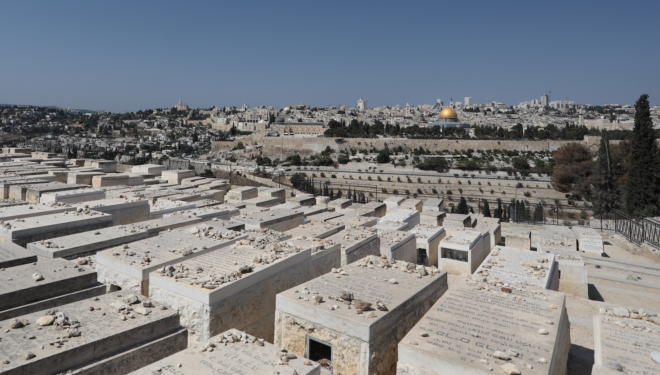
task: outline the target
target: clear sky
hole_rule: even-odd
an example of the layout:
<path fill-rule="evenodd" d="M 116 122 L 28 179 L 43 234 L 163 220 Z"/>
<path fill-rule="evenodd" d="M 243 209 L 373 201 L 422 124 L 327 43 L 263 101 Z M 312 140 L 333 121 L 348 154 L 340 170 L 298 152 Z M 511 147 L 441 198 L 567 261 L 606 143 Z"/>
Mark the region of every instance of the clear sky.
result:
<path fill-rule="evenodd" d="M 512 104 L 539 96 L 550 89 L 553 99 L 570 99 L 590 104 L 631 103 L 643 92 L 650 94 L 652 103 L 660 103 L 660 0 L 484 1 L 316 1 L 246 1 L 43 0 L 4 0 L 0 5 L 0 103 L 47 105 L 119 111 L 174 105 L 179 98 L 192 106 L 309 104 L 316 105 L 354 104 L 357 97 L 366 97 L 371 105 L 419 104 L 470 96 L 477 102 L 496 100 Z"/>

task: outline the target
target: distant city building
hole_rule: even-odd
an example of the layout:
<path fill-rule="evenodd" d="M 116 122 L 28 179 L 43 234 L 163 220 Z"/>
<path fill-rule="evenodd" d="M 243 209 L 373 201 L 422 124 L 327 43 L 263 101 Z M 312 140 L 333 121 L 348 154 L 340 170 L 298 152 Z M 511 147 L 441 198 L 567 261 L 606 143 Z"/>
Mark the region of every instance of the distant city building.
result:
<path fill-rule="evenodd" d="M 189 110 L 189 106 L 181 101 L 180 99 L 175 106 L 174 108 L 178 111 L 185 111 Z"/>
<path fill-rule="evenodd" d="M 466 96 L 464 99 L 464 106 L 471 106 L 472 104 L 472 97 Z"/>
<path fill-rule="evenodd" d="M 366 99 L 360 98 L 357 100 L 357 104 L 356 106 L 358 111 L 363 112 L 368 108 L 368 104 Z"/>

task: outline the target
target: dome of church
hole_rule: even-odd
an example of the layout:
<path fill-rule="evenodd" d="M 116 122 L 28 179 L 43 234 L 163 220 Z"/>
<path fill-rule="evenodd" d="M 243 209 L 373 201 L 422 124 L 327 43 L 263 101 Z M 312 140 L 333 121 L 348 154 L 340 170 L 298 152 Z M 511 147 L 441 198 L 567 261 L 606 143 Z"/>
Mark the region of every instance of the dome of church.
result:
<path fill-rule="evenodd" d="M 458 117 L 456 112 L 453 108 L 449 107 L 446 107 L 442 109 L 439 115 L 441 119 L 457 119 Z"/>

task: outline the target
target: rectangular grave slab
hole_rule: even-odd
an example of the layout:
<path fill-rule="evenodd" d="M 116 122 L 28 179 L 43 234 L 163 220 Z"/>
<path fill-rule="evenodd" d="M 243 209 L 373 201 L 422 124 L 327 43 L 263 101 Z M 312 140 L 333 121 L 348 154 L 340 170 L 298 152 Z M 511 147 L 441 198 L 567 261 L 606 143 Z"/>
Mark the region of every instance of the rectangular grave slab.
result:
<path fill-rule="evenodd" d="M 471 225 L 471 220 L 469 215 L 463 214 L 450 213 L 446 213 L 443 221 L 443 225 L 447 228 L 469 228 Z"/>
<path fill-rule="evenodd" d="M 348 228 L 342 231 L 326 238 L 329 240 L 340 245 L 341 262 L 341 266 L 349 264 L 369 255 L 380 255 L 380 240 L 376 231 L 371 229 L 363 228 Z"/>
<path fill-rule="evenodd" d="M 35 263 L 28 263 L 4 269 L 0 272 L 0 319 L 4 319 L 50 307 L 57 306 L 57 302 L 63 298 L 66 304 L 77 295 L 80 299 L 88 297 L 86 292 L 90 289 L 96 290 L 96 294 L 101 294 L 105 290 L 96 288 L 99 284 L 96 279 L 96 273 L 91 267 L 59 259 L 40 259 Z"/>
<path fill-rule="evenodd" d="M 408 208 L 399 207 L 388 211 L 386 215 L 379 219 L 379 222 L 384 221 L 389 221 L 405 223 L 406 225 L 406 229 L 409 229 L 420 223 L 420 214 L 418 211 Z"/>
<path fill-rule="evenodd" d="M 188 210 L 178 211 L 168 214 L 164 215 L 164 217 L 174 217 L 178 216 L 195 217 L 205 220 L 217 218 L 218 219 L 222 219 L 237 218 L 240 212 L 237 208 L 232 205 L 222 204 L 221 205 L 211 206 L 192 209 Z"/>
<path fill-rule="evenodd" d="M 345 266 L 339 271 L 324 275 L 279 294 L 277 300 L 275 344 L 299 355 L 331 362 L 333 373 L 358 374 L 393 374 L 396 368 L 397 344 L 447 289 L 446 273 L 438 273 L 437 269 L 401 262 L 392 263 L 375 256 L 369 256 L 355 263 Z M 324 344 L 330 350 L 318 351 L 318 344 Z M 420 271 L 408 272 L 410 265 L 414 271 L 418 267 Z"/>
<path fill-rule="evenodd" d="M 440 269 L 452 274 L 470 274 L 474 272 L 489 253 L 489 236 L 485 236 L 483 232 L 457 227 L 459 228 L 446 228 L 447 234 L 445 238 L 440 242 L 439 246 L 438 263 Z"/>
<path fill-rule="evenodd" d="M 154 203 L 150 202 L 150 218 L 157 218 L 170 213 L 197 208 L 196 203 L 192 202 L 186 202 L 178 200 L 167 200 L 157 199 Z"/>
<path fill-rule="evenodd" d="M 600 313 L 594 316 L 594 362 L 592 374 L 597 375 L 630 374 L 656 374 L 660 365 L 658 355 L 660 351 L 660 320 L 657 316 L 651 316 L 646 312 L 634 311 L 620 306 L 609 306 Z"/>
<path fill-rule="evenodd" d="M 244 186 L 246 187 L 240 187 L 232 189 L 226 192 L 225 199 L 228 201 L 240 201 L 255 198 L 258 196 L 258 189 L 255 187 Z"/>
<path fill-rule="evenodd" d="M 146 296 L 149 292 L 150 272 L 161 269 L 166 266 L 216 250 L 230 245 L 242 237 L 241 233 L 228 230 L 221 227 L 205 230 L 194 226 L 161 232 L 157 235 L 127 244 L 114 247 L 98 252 L 96 256 L 96 268 L 100 282 L 119 286 L 123 289 L 139 292 Z"/>
<path fill-rule="evenodd" d="M 422 200 L 418 199 L 410 199 L 410 198 L 401 202 L 400 207 L 408 208 L 413 209 L 419 212 L 422 212 L 422 207 L 423 203 Z"/>
<path fill-rule="evenodd" d="M 183 375 L 191 374 L 200 375 L 271 375 L 276 373 L 283 375 L 321 375 L 319 364 L 299 357 L 280 363 L 280 359 L 283 354 L 280 349 L 269 343 L 239 330 L 232 329 L 222 333 L 200 344 L 177 353 L 139 370 L 135 371 L 130 375 L 152 375 L 156 373 L 160 374 Z M 203 350 L 213 344 L 214 351 Z"/>
<path fill-rule="evenodd" d="M 311 206 L 315 205 L 316 201 L 315 197 L 313 195 L 309 194 L 297 194 L 296 196 L 288 198 L 288 202 L 291 202 L 296 203 L 302 206 Z"/>
<path fill-rule="evenodd" d="M 45 193 L 41 195 L 40 200 L 41 204 L 61 203 L 65 203 L 67 204 L 84 202 L 89 201 L 105 199 L 105 190 L 93 188 L 83 188 L 81 189 L 69 190 L 65 191 Z"/>
<path fill-rule="evenodd" d="M 245 206 L 264 207 L 272 207 L 277 205 L 281 203 L 279 198 L 275 197 L 268 197 L 260 196 L 258 197 L 242 201 L 247 205 Z"/>
<path fill-rule="evenodd" d="M 26 178 L 22 180 L 7 181 L 0 183 L 0 193 L 2 193 L 2 198 L 4 199 L 25 200 L 25 192 L 26 186 L 30 186 L 38 184 L 46 184 L 51 182 L 51 180 L 40 178 Z"/>
<path fill-rule="evenodd" d="M 9 242 L 4 243 L 0 242 L 0 269 L 7 268 L 27 263 L 36 262 L 37 259 L 35 254 L 30 252 L 26 251 L 26 249 L 13 243 Z"/>
<path fill-rule="evenodd" d="M 425 209 L 420 215 L 420 224 L 435 226 L 441 226 L 443 225 L 446 214 L 445 212 L 437 210 Z"/>
<path fill-rule="evenodd" d="M 285 190 L 281 188 L 263 187 L 258 187 L 258 196 L 262 197 L 277 198 L 278 198 L 278 203 L 284 203 L 286 200 L 286 192 Z"/>
<path fill-rule="evenodd" d="M 272 342 L 273 325 L 266 323 L 274 320 L 276 294 L 326 272 L 339 264 L 339 247 L 323 240 L 296 239 L 282 240 L 285 236 L 276 232 L 264 233 L 258 232 L 230 247 L 226 247 L 173 265 L 162 271 L 153 273 L 150 282 L 150 296 L 180 312 L 183 324 L 204 340 L 233 326 Z"/>
<path fill-rule="evenodd" d="M 123 185 L 129 185 L 129 174 L 111 173 L 110 174 L 100 175 L 92 177 L 92 187 L 105 187 Z"/>
<path fill-rule="evenodd" d="M 570 330 L 562 292 L 531 288 L 515 289 L 510 293 L 484 287 L 483 283 L 470 281 L 464 283 L 458 282 L 436 303 L 399 344 L 397 374 L 420 375 L 519 373 L 533 375 L 565 374 L 570 346 Z"/>
<path fill-rule="evenodd" d="M 438 250 L 440 241 L 445 237 L 446 233 L 444 228 L 440 227 L 420 224 L 411 229 L 410 232 L 415 235 L 416 245 L 418 252 L 418 259 L 417 263 L 428 265 L 438 266 Z"/>
<path fill-rule="evenodd" d="M 401 203 L 406 199 L 405 197 L 395 196 L 391 196 L 383 200 L 383 202 L 386 206 L 388 212 L 400 206 Z"/>
<path fill-rule="evenodd" d="M 422 207 L 422 212 L 429 211 L 438 211 L 442 210 L 443 200 L 442 198 L 426 198 L 423 200 Z"/>
<path fill-rule="evenodd" d="M 75 207 L 62 204 L 53 204 L 49 205 L 41 204 L 35 205 L 25 205 L 4 207 L 0 212 L 0 221 L 5 221 L 53 214 L 76 210 Z"/>
<path fill-rule="evenodd" d="M 61 191 L 74 190 L 86 187 L 86 185 L 80 185 L 68 184 L 57 182 L 54 182 L 46 184 L 41 184 L 25 186 L 25 200 L 29 203 L 39 203 L 41 198 L 42 194 L 56 192 Z"/>
<path fill-rule="evenodd" d="M 328 237 L 343 230 L 346 227 L 342 224 L 326 222 L 311 222 L 309 223 L 303 224 L 286 232 L 291 234 L 293 236 L 305 236 L 318 239 L 323 239 Z"/>
<path fill-rule="evenodd" d="M 348 216 L 344 215 L 339 217 L 327 220 L 326 223 L 331 223 L 344 225 L 345 227 L 352 228 L 371 228 L 376 226 L 378 222 L 378 217 L 353 216 Z"/>
<path fill-rule="evenodd" d="M 41 257 L 50 258 L 76 258 L 81 256 L 93 254 L 100 250 L 114 246 L 135 241 L 146 238 L 150 235 L 149 230 L 145 228 L 139 228 L 126 225 L 119 225 L 95 230 L 82 232 L 66 236 L 57 237 L 46 240 L 28 243 L 26 248 Z"/>
<path fill-rule="evenodd" d="M 328 202 L 328 207 L 333 207 L 337 209 L 341 209 L 349 207 L 353 203 L 352 200 L 341 198 L 340 198 L 332 200 Z"/>
<path fill-rule="evenodd" d="M 102 172 L 89 172 L 71 172 L 67 174 L 67 178 L 66 183 L 69 184 L 79 184 L 92 185 L 92 181 L 93 177 L 98 176 L 106 174 Z"/>
<path fill-rule="evenodd" d="M 517 248 L 523 250 L 531 250 L 531 227 L 524 225 L 517 224 L 511 223 L 505 223 L 501 229 L 501 234 L 504 242 L 507 247 Z"/>
<path fill-rule="evenodd" d="M 183 179 L 186 178 L 192 177 L 196 174 L 191 170 L 164 170 L 161 174 L 161 178 L 171 184 L 180 184 Z"/>
<path fill-rule="evenodd" d="M 11 329 L 0 342 L 0 354 L 10 363 L 0 363 L 0 373 L 9 375 L 22 374 L 47 374 L 64 372 L 92 374 L 124 374 L 149 364 L 186 347 L 186 331 L 179 326 L 177 313 L 170 310 L 162 310 L 160 306 L 144 307 L 138 304 L 128 305 L 121 291 L 56 307 L 55 322 L 44 326 L 37 324 L 37 320 L 43 321 L 52 319 L 46 310 L 20 316 L 15 319 L 28 324 L 20 328 Z M 0 326 L 3 330 L 12 324 L 12 320 L 2 320 Z M 151 342 L 158 342 L 158 348 L 143 350 Z M 34 354 L 27 360 L 26 353 Z M 136 348 L 142 349 L 137 356 Z M 168 341 L 162 341 L 166 337 L 170 337 Z"/>
<path fill-rule="evenodd" d="M 383 217 L 386 213 L 387 208 L 386 204 L 385 204 L 381 202 L 373 201 L 361 205 L 362 209 L 367 209 L 373 211 L 373 216 L 376 217 Z"/>
<path fill-rule="evenodd" d="M 244 211 L 239 215 L 232 219 L 236 221 L 244 222 L 247 229 L 269 229 L 279 231 L 281 232 L 289 230 L 303 224 L 304 220 L 304 216 L 302 213 L 288 210 L 275 210 L 257 211 Z"/>
<path fill-rule="evenodd" d="M 9 241 L 13 242 L 19 245 L 24 246 L 28 243 L 50 238 L 106 227 L 112 225 L 112 216 L 105 214 L 87 210 L 69 211 L 60 213 L 30 217 L 5 221 L 4 225 L 0 227 L 0 240 Z"/>
<path fill-rule="evenodd" d="M 164 171 L 166 167 L 162 165 L 154 164 L 145 164 L 141 165 L 136 165 L 131 168 L 131 173 L 144 175 L 151 176 L 160 176 L 163 171 Z"/>
<path fill-rule="evenodd" d="M 513 285 L 522 287 L 532 285 L 545 289 L 557 290 L 559 283 L 558 267 L 554 254 L 520 251 L 519 249 L 497 246 L 489 254 L 479 267 L 475 273 L 477 277 L 481 276 L 501 282 L 509 285 Z"/>
<path fill-rule="evenodd" d="M 531 249 L 542 252 L 554 252 L 558 251 L 565 254 L 576 253 L 577 249 L 577 238 L 575 233 L 570 228 L 563 226 L 547 225 L 535 228 L 531 232 Z"/>
<path fill-rule="evenodd" d="M 82 207 L 94 211 L 108 214 L 112 216 L 113 225 L 129 224 L 146 220 L 149 218 L 150 208 L 147 200 L 141 199 L 115 198 L 85 202 L 82 204 L 78 204 L 78 207 Z"/>
<path fill-rule="evenodd" d="M 380 245 L 380 255 L 386 257 L 389 261 L 400 260 L 413 263 L 417 263 L 417 249 L 415 235 L 408 232 L 400 231 L 379 231 Z"/>

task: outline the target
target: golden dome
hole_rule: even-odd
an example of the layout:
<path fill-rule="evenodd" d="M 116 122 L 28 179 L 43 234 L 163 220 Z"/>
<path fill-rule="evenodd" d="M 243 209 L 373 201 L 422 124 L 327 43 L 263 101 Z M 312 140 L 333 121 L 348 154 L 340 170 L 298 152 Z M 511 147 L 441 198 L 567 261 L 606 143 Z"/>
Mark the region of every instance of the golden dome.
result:
<path fill-rule="evenodd" d="M 446 107 L 442 109 L 439 115 L 441 119 L 457 119 L 458 117 L 456 112 L 453 108 L 449 107 Z"/>

